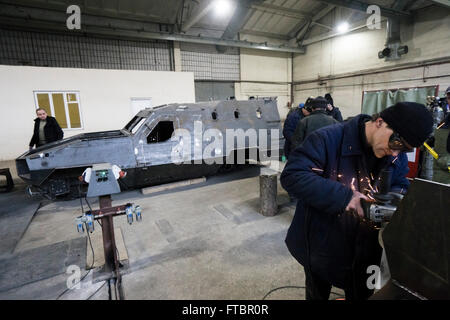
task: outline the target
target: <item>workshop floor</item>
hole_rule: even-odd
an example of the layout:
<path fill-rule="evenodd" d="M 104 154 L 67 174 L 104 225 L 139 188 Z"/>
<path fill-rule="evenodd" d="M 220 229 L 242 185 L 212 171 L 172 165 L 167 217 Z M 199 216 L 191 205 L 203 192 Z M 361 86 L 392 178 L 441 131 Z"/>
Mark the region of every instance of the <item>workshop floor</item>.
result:
<path fill-rule="evenodd" d="M 226 174 L 209 177 L 205 183 L 144 196 L 139 190 L 113 195 L 113 206 L 132 202 L 141 206 L 143 211 L 143 222 L 128 225 L 124 216 L 114 218 L 115 227 L 121 228 L 129 260 L 128 269 L 124 271 L 123 286 L 126 299 L 261 299 L 272 289 L 287 286 L 304 286 L 304 275 L 302 267 L 291 257 L 284 243 L 284 239 L 295 209 L 284 190 L 278 185 L 279 214 L 274 217 L 264 217 L 259 212 L 259 167 L 251 166 Z M 55 299 L 64 292 L 60 299 L 108 299 L 108 288 L 104 281 L 92 282 L 92 270 L 82 282 L 80 289 L 67 290 L 66 282 L 71 274 L 66 274 L 67 265 L 75 264 L 80 266 L 82 276 L 86 274 L 86 243 L 86 234 L 78 234 L 74 222 L 81 213 L 79 200 L 53 202 L 43 201 L 35 214 L 20 217 L 20 228 L 14 221 L 16 217 L 8 211 L 10 206 L 18 214 L 22 210 L 7 200 L 23 196 L 24 188 L 19 186 L 12 194 L 0 194 L 0 201 L 3 205 L 1 214 L 9 217 L 1 222 L 17 226 L 19 236 L 16 242 L 2 248 L 0 255 L 8 269 L 0 280 L 0 299 Z M 304 299 L 304 288 L 284 288 L 271 293 L 266 299 Z M 31 210 L 35 210 L 25 201 L 15 199 Z M 93 207 L 98 208 L 98 200 L 89 199 Z M 97 223 L 95 232 L 102 232 Z M 337 296 L 332 294 L 330 298 L 334 300 Z M 334 292 L 343 293 L 338 288 Z"/>

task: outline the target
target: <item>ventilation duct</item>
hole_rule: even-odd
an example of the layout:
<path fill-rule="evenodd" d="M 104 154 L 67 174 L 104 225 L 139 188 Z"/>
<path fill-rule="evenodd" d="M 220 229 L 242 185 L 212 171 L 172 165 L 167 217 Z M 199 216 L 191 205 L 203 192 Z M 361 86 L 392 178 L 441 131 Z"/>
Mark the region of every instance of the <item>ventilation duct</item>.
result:
<path fill-rule="evenodd" d="M 387 21 L 387 35 L 386 46 L 383 50 L 378 53 L 378 57 L 381 59 L 385 58 L 385 61 L 393 61 L 401 59 L 401 56 L 408 53 L 408 46 L 401 44 L 400 33 L 400 20 L 395 18 L 389 18 Z"/>

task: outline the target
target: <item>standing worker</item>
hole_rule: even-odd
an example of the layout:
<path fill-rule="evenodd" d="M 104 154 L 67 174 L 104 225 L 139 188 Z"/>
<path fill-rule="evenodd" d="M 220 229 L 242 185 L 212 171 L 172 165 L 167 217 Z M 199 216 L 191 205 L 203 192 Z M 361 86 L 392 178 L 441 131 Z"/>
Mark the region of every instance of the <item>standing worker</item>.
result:
<path fill-rule="evenodd" d="M 328 102 L 327 109 L 327 114 L 331 116 L 335 119 L 340 122 L 344 122 L 343 121 L 342 115 L 338 107 L 336 107 L 330 93 L 326 93 L 328 94 L 325 94 L 325 98 Z"/>
<path fill-rule="evenodd" d="M 378 240 L 378 232 L 371 223 L 363 219 L 364 215 L 361 202 L 368 199 L 364 192 L 372 186 L 376 186 L 377 178 L 383 169 L 391 170 L 391 189 L 401 189 L 408 185 L 406 174 L 408 172 L 407 161 L 395 161 L 401 152 L 408 152 L 414 147 L 419 147 L 432 134 L 433 120 L 431 115 L 424 105 L 411 102 L 400 102 L 373 116 L 361 114 L 346 122 L 322 128 L 310 134 L 300 146 L 293 150 L 280 178 L 283 188 L 298 199 L 295 214 L 286 237 L 286 243 L 289 250 L 299 263 L 304 266 L 306 281 L 306 299 L 328 300 L 332 286 L 342 288 L 345 292 L 346 300 L 359 300 L 366 299 L 374 292 L 367 288 L 367 266 L 380 264 L 382 250 Z"/>
<path fill-rule="evenodd" d="M 293 150 L 300 145 L 309 134 L 320 128 L 330 125 L 338 123 L 338 122 L 330 116 L 326 114 L 327 102 L 323 97 L 319 96 L 311 101 L 310 107 L 307 107 L 310 115 L 300 120 L 291 139 L 291 146 Z"/>
<path fill-rule="evenodd" d="M 450 88 L 449 86 L 446 90 L 446 97 L 447 103 L 444 107 L 444 123 L 443 128 L 448 129 L 450 129 Z M 450 130 L 448 134 L 446 148 L 448 153 L 450 153 Z"/>
<path fill-rule="evenodd" d="M 33 121 L 35 121 L 33 135 L 29 144 L 29 148 L 30 150 L 36 145 L 37 148 L 51 142 L 57 141 L 63 139 L 64 134 L 56 119 L 54 117 L 48 116 L 45 110 L 41 108 L 36 110 L 37 118 Z"/>
<path fill-rule="evenodd" d="M 309 113 L 305 107 L 306 104 L 300 103 L 298 107 L 290 110 L 288 114 L 284 123 L 283 131 L 283 135 L 285 139 L 284 150 L 284 154 L 287 159 L 292 148 L 291 146 L 292 142 L 292 137 L 298 124 L 300 120 L 309 115 Z M 307 98 L 306 105 L 310 104 L 311 98 Z"/>
<path fill-rule="evenodd" d="M 446 96 L 446 103 L 444 103 L 443 107 L 445 123 L 444 128 L 450 128 L 450 87 L 448 87 L 445 92 Z"/>

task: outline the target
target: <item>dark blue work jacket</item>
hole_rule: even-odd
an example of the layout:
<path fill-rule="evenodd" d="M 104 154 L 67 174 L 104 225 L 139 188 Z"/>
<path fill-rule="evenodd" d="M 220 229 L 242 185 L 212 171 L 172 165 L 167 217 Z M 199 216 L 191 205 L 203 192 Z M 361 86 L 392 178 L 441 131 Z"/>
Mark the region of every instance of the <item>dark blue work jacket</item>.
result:
<path fill-rule="evenodd" d="M 287 234 L 286 241 L 287 246 L 292 255 L 304 266 L 308 262 L 314 266 L 313 271 L 320 274 L 322 278 L 339 287 L 344 287 L 345 277 L 354 265 L 355 251 L 355 242 L 358 242 L 363 251 L 367 252 L 381 250 L 378 244 L 378 233 L 371 225 L 363 223 L 361 219 L 355 215 L 344 211 L 353 194 L 351 187 L 352 183 L 356 189 L 363 193 L 368 186 L 370 174 L 366 172 L 363 156 L 363 148 L 360 137 L 359 122 L 362 117 L 370 119 L 368 115 L 360 115 L 347 122 L 336 124 L 322 128 L 310 134 L 300 146 L 290 152 L 289 159 L 280 177 L 283 188 L 298 199 L 295 214 Z M 402 153 L 394 163 L 392 155 L 384 158 L 384 167 L 392 167 L 391 182 L 392 189 L 408 188 L 409 183 L 405 177 L 408 171 L 406 154 Z M 307 211 L 309 219 L 308 228 L 304 225 Z M 379 265 L 379 260 L 374 263 L 366 262 Z M 307 234 L 309 246 L 306 245 Z"/>
<path fill-rule="evenodd" d="M 304 118 L 305 117 L 302 112 L 300 108 L 295 108 L 289 112 L 284 123 L 283 130 L 283 135 L 285 139 L 284 150 L 285 157 L 288 158 L 289 154 L 291 150 L 291 144 L 292 135 L 293 135 L 300 120 Z"/>

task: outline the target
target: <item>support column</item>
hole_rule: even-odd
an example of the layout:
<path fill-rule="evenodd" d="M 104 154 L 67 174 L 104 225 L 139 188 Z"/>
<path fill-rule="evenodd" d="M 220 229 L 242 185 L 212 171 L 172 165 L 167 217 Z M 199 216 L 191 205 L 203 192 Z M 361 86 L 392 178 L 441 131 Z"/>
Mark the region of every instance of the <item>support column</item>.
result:
<path fill-rule="evenodd" d="M 175 72 L 181 72 L 182 70 L 182 64 L 181 55 L 180 42 L 176 41 L 173 42 L 174 54 L 174 64 Z"/>

